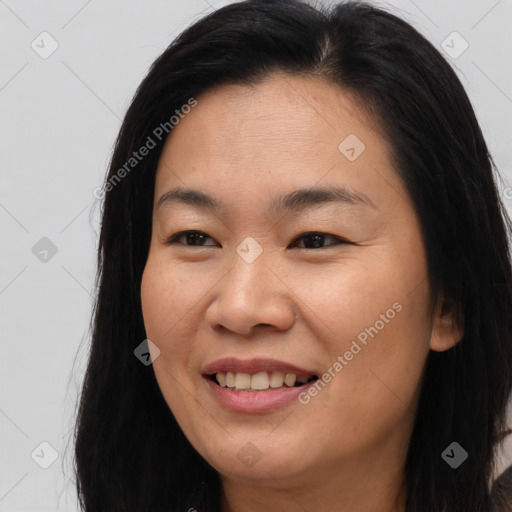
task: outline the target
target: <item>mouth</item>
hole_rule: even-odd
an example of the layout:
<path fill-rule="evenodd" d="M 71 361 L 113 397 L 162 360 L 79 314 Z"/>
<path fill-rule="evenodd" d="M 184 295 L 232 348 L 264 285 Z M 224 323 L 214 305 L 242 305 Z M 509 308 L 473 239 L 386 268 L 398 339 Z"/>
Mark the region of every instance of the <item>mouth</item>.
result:
<path fill-rule="evenodd" d="M 302 387 L 318 379 L 318 375 L 313 375 L 290 373 L 286 373 L 282 371 L 262 371 L 254 373 L 242 372 L 222 371 L 204 376 L 209 380 L 220 387 L 233 391 L 262 393 L 270 390 Z"/>
<path fill-rule="evenodd" d="M 214 362 L 203 368 L 201 374 L 212 396 L 219 405 L 232 412 L 241 413 L 268 413 L 286 406 L 290 406 L 319 379 L 318 374 L 313 371 L 280 361 L 260 358 L 249 360 L 242 360 L 234 358 L 225 358 Z"/>

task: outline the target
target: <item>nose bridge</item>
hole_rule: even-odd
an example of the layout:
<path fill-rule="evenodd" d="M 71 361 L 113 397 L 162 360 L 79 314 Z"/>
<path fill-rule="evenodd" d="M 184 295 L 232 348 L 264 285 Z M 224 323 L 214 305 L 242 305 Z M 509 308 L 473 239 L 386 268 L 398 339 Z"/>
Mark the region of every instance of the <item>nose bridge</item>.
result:
<path fill-rule="evenodd" d="M 232 259 L 232 268 L 228 279 L 231 286 L 235 286 L 237 292 L 256 298 L 264 290 L 258 289 L 263 282 L 267 282 L 268 278 L 266 274 L 270 273 L 268 266 L 270 264 L 269 251 L 264 251 L 263 247 L 256 241 L 250 237 L 242 242 L 236 249 Z"/>
<path fill-rule="evenodd" d="M 267 267 L 271 264 L 269 250 L 265 251 L 257 241 L 248 237 L 236 247 L 231 259 L 231 269 L 223 286 L 222 299 L 225 304 L 232 301 L 231 308 L 243 310 L 247 314 L 250 310 L 259 308 L 267 301 L 275 287 L 276 283 L 270 283 L 272 274 Z"/>
<path fill-rule="evenodd" d="M 222 325 L 231 330 L 246 335 L 256 326 L 262 324 L 275 326 L 281 329 L 286 329 L 293 323 L 294 313 L 284 285 L 271 269 L 275 260 L 269 251 L 264 251 L 262 246 L 253 239 L 246 239 L 236 248 L 230 261 L 231 267 L 224 279 L 220 282 L 217 294 L 208 314 L 210 324 Z"/>

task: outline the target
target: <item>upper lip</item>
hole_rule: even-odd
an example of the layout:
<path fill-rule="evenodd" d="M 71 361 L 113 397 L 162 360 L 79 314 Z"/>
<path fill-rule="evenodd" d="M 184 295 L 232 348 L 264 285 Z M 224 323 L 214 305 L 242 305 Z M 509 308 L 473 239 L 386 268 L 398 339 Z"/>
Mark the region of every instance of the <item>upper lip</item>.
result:
<path fill-rule="evenodd" d="M 248 373 L 252 374 L 265 371 L 269 372 L 274 371 L 280 371 L 284 373 L 294 374 L 298 376 L 310 376 L 315 375 L 315 372 L 289 363 L 273 359 L 265 358 L 255 358 L 247 360 L 243 360 L 231 357 L 216 360 L 206 365 L 203 369 L 202 373 L 206 375 L 211 375 L 220 372 L 226 372 L 230 371 L 236 373 Z"/>

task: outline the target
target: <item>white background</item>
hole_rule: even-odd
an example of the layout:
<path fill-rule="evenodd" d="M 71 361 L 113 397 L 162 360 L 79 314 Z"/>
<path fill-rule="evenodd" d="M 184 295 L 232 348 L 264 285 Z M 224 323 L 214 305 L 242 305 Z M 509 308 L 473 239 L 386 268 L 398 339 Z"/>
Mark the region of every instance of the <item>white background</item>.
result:
<path fill-rule="evenodd" d="M 202 0 L 70 1 L 0 0 L 0 103 L 1 107 L 0 138 L 0 224 L 2 232 L 0 290 L 2 349 L 0 365 L 0 511 L 77 511 L 71 463 L 71 435 L 77 397 L 85 366 L 99 224 L 99 206 L 91 191 L 101 185 L 121 121 L 135 90 L 152 62 L 186 26 L 227 1 Z M 456 30 L 470 46 L 456 59 L 449 57 L 472 101 L 492 153 L 505 181 L 501 189 L 512 212 L 512 189 L 506 194 L 503 189 L 512 184 L 511 148 L 512 144 L 512 0 L 400 0 L 376 3 L 406 18 L 443 51 L 440 44 Z M 30 457 L 34 449 L 41 455 L 40 442 L 48 442 L 57 452 L 57 460 L 47 469 L 43 469 Z M 31 250 L 42 237 L 50 238 L 58 252 L 46 262 L 40 261 Z M 56 51 L 45 60 L 30 46 L 34 40 L 39 52 L 51 50 L 51 38 L 39 35 L 45 30 L 59 44 Z M 512 461 L 512 445 L 504 450 Z M 43 446 L 44 458 L 48 457 L 52 450 Z"/>

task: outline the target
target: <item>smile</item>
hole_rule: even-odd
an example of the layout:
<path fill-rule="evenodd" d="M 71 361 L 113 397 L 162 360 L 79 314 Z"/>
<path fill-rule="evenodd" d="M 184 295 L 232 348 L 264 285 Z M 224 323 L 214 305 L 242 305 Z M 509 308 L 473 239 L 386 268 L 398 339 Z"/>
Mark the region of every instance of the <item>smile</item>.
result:
<path fill-rule="evenodd" d="M 269 412 L 280 408 L 296 400 L 298 396 L 318 380 L 318 376 L 312 371 L 279 361 L 268 359 L 255 359 L 247 361 L 231 358 L 216 361 L 206 366 L 202 373 L 203 378 L 215 400 L 224 408 L 234 412 L 256 413 Z"/>
<path fill-rule="evenodd" d="M 216 381 L 220 386 L 231 390 L 251 392 L 259 392 L 266 391 L 270 389 L 298 387 L 318 378 L 314 375 L 309 376 L 305 375 L 297 375 L 293 373 L 286 373 L 279 371 L 273 371 L 271 372 L 263 371 L 253 374 L 241 372 L 232 372 L 218 372 L 210 377 Z"/>

